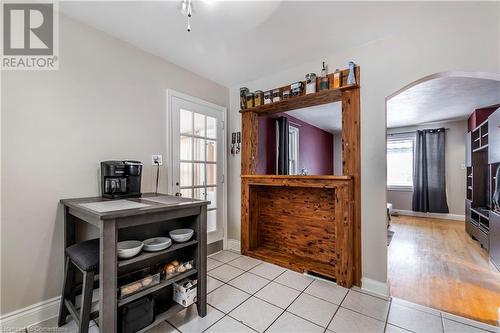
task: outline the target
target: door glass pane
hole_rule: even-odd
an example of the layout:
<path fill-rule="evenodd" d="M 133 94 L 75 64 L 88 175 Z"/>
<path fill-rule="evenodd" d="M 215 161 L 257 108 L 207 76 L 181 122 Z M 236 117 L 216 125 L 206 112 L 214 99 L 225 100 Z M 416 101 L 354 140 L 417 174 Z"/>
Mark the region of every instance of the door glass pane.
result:
<path fill-rule="evenodd" d="M 216 179 L 217 181 L 216 174 L 216 164 L 207 164 L 207 185 L 216 185 Z"/>
<path fill-rule="evenodd" d="M 217 200 L 216 193 L 216 187 L 208 187 L 206 190 L 206 200 L 212 201 L 208 207 L 209 209 L 212 208 L 216 208 L 216 198 Z"/>
<path fill-rule="evenodd" d="M 182 163 L 181 161 L 180 166 L 180 186 L 192 186 L 192 163 Z"/>
<path fill-rule="evenodd" d="M 205 188 L 195 188 L 194 191 L 194 198 L 196 199 L 205 200 L 205 195 L 206 191 Z"/>
<path fill-rule="evenodd" d="M 194 160 L 199 161 L 205 161 L 205 140 L 203 139 L 196 139 L 195 137 L 194 142 Z"/>
<path fill-rule="evenodd" d="M 201 185 L 205 185 L 205 164 L 203 163 L 194 163 L 194 185 L 197 186 Z"/>
<path fill-rule="evenodd" d="M 192 160 L 192 139 L 191 137 L 181 136 L 180 141 L 180 159 L 183 160 Z"/>
<path fill-rule="evenodd" d="M 209 138 L 215 139 L 216 137 L 216 118 L 208 116 L 207 117 L 207 131 L 206 136 Z"/>
<path fill-rule="evenodd" d="M 205 116 L 201 114 L 195 113 L 194 114 L 194 135 L 204 137 L 205 135 Z"/>
<path fill-rule="evenodd" d="M 180 192 L 182 195 L 182 197 L 191 198 L 192 198 L 192 189 L 181 189 Z"/>
<path fill-rule="evenodd" d="M 209 232 L 216 231 L 217 227 L 216 218 L 216 210 L 209 210 L 207 213 L 207 232 Z"/>
<path fill-rule="evenodd" d="M 210 162 L 216 162 L 216 141 L 208 140 L 206 140 L 206 160 Z"/>
<path fill-rule="evenodd" d="M 180 132 L 181 136 L 183 134 L 192 135 L 193 113 L 190 111 L 185 110 L 181 109 L 180 112 Z"/>

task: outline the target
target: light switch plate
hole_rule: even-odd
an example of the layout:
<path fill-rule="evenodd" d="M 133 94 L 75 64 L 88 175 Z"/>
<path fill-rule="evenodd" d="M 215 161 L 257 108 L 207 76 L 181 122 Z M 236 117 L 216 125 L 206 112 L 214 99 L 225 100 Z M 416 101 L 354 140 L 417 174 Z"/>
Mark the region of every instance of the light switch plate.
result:
<path fill-rule="evenodd" d="M 152 157 L 152 165 L 162 165 L 162 155 L 160 154 L 153 154 Z M 159 163 L 156 163 L 157 162 Z"/>

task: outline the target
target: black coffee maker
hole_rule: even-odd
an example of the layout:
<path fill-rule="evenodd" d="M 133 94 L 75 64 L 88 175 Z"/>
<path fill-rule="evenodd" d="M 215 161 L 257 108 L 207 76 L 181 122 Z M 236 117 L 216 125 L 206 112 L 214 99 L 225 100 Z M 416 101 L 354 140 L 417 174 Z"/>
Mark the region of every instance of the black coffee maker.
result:
<path fill-rule="evenodd" d="M 133 197 L 141 197 L 141 177 L 143 164 L 138 161 L 103 161 L 101 164 L 101 189 L 103 197 L 113 199 Z"/>

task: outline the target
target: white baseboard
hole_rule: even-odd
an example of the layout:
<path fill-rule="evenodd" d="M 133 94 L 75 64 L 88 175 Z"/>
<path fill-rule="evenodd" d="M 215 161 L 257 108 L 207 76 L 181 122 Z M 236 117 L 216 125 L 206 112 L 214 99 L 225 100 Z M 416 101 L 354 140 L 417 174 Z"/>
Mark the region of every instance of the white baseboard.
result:
<path fill-rule="evenodd" d="M 361 280 L 361 288 L 369 292 L 380 295 L 385 297 L 389 296 L 389 291 L 387 283 L 385 283 L 375 280 L 369 278 L 363 277 Z"/>
<path fill-rule="evenodd" d="M 463 222 L 465 221 L 465 215 L 453 214 L 430 213 L 418 212 L 409 210 L 405 210 L 393 209 L 392 211 L 392 215 L 398 215 L 396 214 L 407 216 L 423 217 L 444 219 Z"/>
<path fill-rule="evenodd" d="M 227 242 L 227 249 L 230 250 L 238 252 L 241 252 L 241 243 L 239 240 L 233 239 L 228 239 Z"/>
<path fill-rule="evenodd" d="M 1 316 L 0 319 L 0 329 L 2 332 L 8 329 L 19 328 L 26 328 L 54 317 L 58 315 L 60 303 L 60 297 L 54 297 L 54 298 L 34 304 Z"/>

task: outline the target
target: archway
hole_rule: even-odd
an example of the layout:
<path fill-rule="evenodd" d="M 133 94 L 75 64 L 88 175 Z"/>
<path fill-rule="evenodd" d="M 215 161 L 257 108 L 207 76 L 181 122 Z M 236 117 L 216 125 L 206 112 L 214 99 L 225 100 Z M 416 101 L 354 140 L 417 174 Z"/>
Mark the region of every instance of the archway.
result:
<path fill-rule="evenodd" d="M 388 202 L 392 204 L 392 213 L 397 214 L 388 230 L 394 232 L 388 248 L 388 283 L 391 296 L 432 308 L 492 324 L 498 325 L 498 311 L 500 307 L 500 273 L 490 262 L 488 250 L 483 248 L 466 230 L 466 189 L 469 185 L 465 159 L 467 130 L 471 130 L 467 120 L 474 110 L 490 106 L 493 113 L 500 103 L 500 75 L 495 73 L 453 72 L 441 72 L 423 77 L 400 88 L 386 98 L 386 131 L 388 184 L 387 193 Z M 417 147 L 416 130 L 445 128 L 445 145 L 442 153 L 446 198 L 449 209 L 448 213 L 416 212 L 413 201 Z"/>

